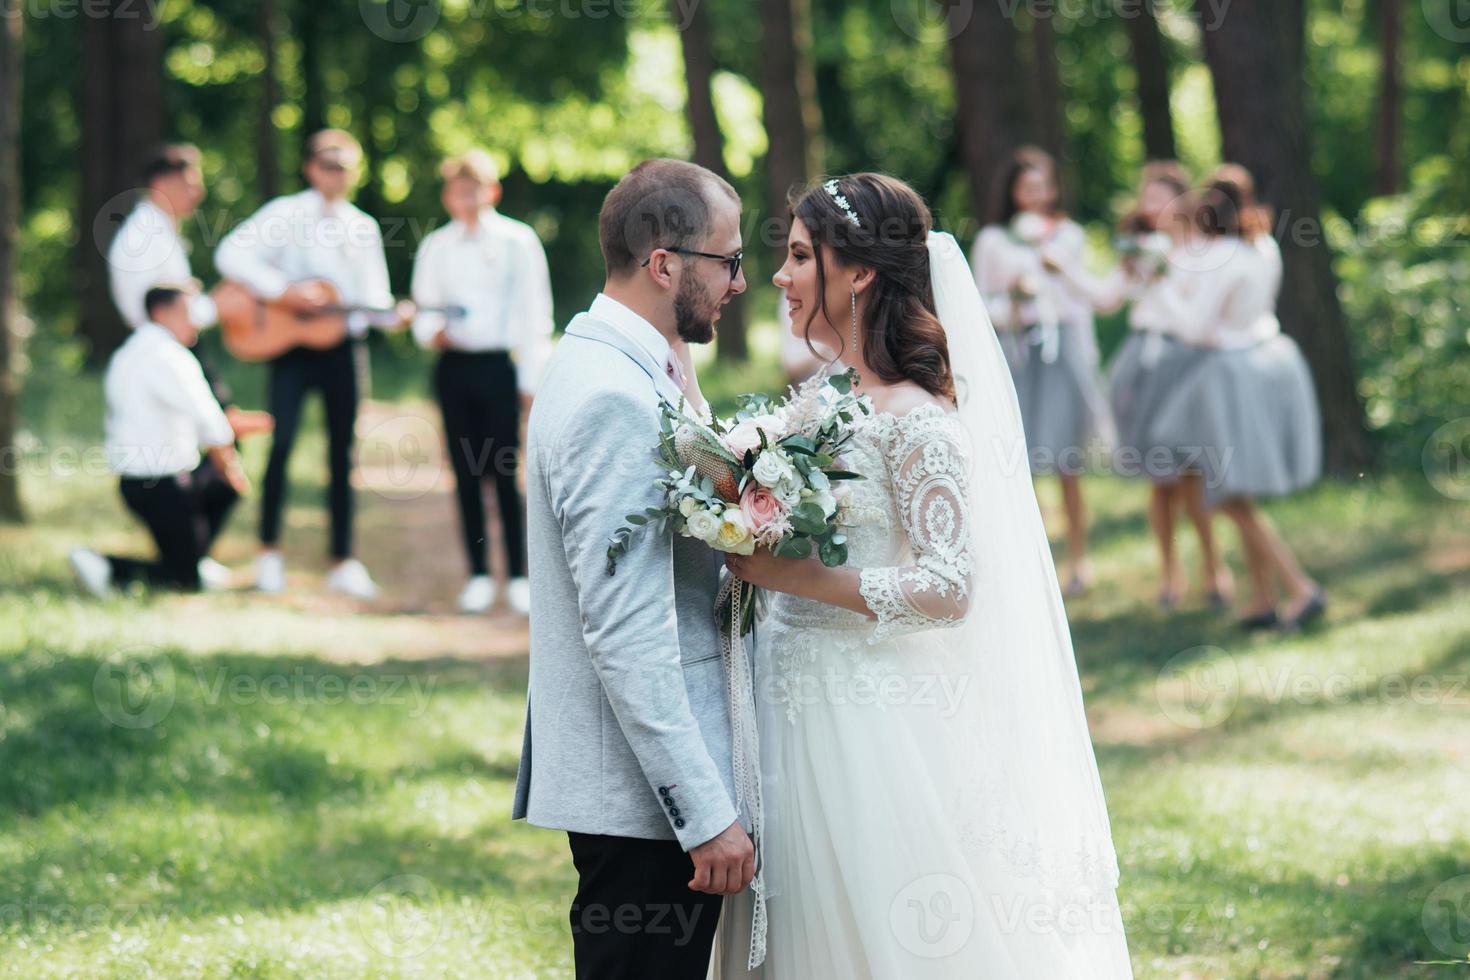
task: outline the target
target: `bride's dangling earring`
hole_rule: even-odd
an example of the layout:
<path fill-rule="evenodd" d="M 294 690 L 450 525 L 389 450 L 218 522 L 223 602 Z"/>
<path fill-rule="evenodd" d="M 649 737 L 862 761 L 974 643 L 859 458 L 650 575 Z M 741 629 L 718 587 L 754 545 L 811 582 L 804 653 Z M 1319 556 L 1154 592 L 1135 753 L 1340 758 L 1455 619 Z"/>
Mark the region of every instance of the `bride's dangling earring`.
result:
<path fill-rule="evenodd" d="M 851 319 L 852 339 L 853 349 L 856 354 L 859 350 L 859 331 L 856 307 L 856 292 L 854 287 L 851 291 Z"/>

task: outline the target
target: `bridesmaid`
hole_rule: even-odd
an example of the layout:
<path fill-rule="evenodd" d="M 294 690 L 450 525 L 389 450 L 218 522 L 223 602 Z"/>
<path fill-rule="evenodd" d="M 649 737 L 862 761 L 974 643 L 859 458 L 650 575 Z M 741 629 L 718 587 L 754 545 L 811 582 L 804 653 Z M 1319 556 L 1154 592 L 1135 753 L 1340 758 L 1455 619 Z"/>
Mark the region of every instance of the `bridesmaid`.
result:
<path fill-rule="evenodd" d="M 1233 591 L 1230 573 L 1220 560 L 1213 533 L 1213 516 L 1205 504 L 1200 470 L 1147 438 L 1148 429 L 1160 405 L 1205 356 L 1205 349 L 1181 341 L 1190 324 L 1173 322 L 1156 295 L 1167 264 L 1187 264 L 1198 235 L 1189 178 L 1176 161 L 1154 161 L 1143 167 L 1136 208 L 1123 219 L 1117 249 L 1124 256 L 1120 268 L 1106 278 L 1091 277 L 1079 266 L 1062 266 L 1059 271 L 1091 297 L 1096 311 L 1110 314 L 1130 302 L 1130 334 L 1113 360 L 1109 401 L 1118 431 L 1114 468 L 1123 475 L 1147 477 L 1152 483 L 1148 511 L 1161 562 L 1160 608 L 1170 609 L 1181 600 L 1185 587 L 1175 550 L 1174 528 L 1181 512 L 1187 515 L 1199 539 L 1205 592 L 1212 607 L 1227 608 Z"/>
<path fill-rule="evenodd" d="M 1286 495 L 1315 483 L 1322 469 L 1321 421 L 1310 371 L 1295 341 L 1282 333 L 1275 309 L 1282 278 L 1281 252 L 1270 232 L 1270 213 L 1256 203 L 1252 176 L 1242 166 L 1227 164 L 1214 173 L 1201 193 L 1195 221 L 1206 241 L 1186 265 L 1174 264 L 1158 290 L 1157 302 L 1176 323 L 1191 323 L 1197 329 L 1191 340 L 1205 351 L 1200 363 L 1163 403 L 1149 428 L 1150 441 L 1182 451 L 1202 450 L 1205 500 L 1225 513 L 1239 529 L 1252 583 L 1252 600 L 1240 625 L 1248 629 L 1297 629 L 1325 613 L 1326 598 L 1319 584 L 1304 571 L 1295 555 L 1254 501 L 1260 498 Z"/>
<path fill-rule="evenodd" d="M 1059 266 L 1082 266 L 1085 246 L 1085 232 L 1060 209 L 1055 162 L 1046 152 L 1030 147 L 1018 150 L 1003 175 L 991 223 L 977 236 L 971 260 L 978 286 L 1001 337 L 1015 383 L 1026 435 L 1031 469 L 1034 475 L 1058 475 L 1067 518 L 1067 594 L 1084 592 L 1092 579 L 1087 554 L 1087 519 L 1079 480 L 1095 445 L 1111 443 L 1112 421 L 1102 390 L 1091 300 L 1055 270 Z"/>

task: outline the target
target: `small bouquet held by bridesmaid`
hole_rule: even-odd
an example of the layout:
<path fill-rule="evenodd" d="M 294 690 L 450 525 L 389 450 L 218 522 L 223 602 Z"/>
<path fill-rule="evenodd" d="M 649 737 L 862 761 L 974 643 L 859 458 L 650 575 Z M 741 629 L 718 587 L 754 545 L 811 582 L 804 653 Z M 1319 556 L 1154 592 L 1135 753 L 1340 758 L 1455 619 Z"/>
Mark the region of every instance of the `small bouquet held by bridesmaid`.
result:
<path fill-rule="evenodd" d="M 609 576 L 639 530 L 650 527 L 701 540 L 716 550 L 748 556 L 761 546 L 781 557 L 804 559 L 816 554 L 829 568 L 846 564 L 847 550 L 843 509 L 847 495 L 842 483 L 864 477 L 838 467 L 836 458 L 852 436 L 854 420 L 873 411 L 869 398 L 855 394 L 856 371 L 810 378 L 778 403 L 762 393 L 740 396 L 738 413 L 731 419 L 697 418 L 681 405 L 662 403 L 660 441 L 655 454 L 667 472 L 655 483 L 664 495 L 663 505 L 626 517 L 627 523 L 614 533 L 607 552 Z M 749 631 L 755 590 L 746 588 L 741 596 L 742 633 Z"/>

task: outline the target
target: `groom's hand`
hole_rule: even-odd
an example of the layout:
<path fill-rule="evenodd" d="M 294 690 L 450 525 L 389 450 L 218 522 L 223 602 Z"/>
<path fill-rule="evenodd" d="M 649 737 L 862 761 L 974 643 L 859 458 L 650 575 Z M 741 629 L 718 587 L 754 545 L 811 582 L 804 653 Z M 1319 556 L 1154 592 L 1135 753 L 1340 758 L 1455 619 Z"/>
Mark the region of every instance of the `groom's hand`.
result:
<path fill-rule="evenodd" d="M 716 837 L 696 847 L 689 852 L 695 868 L 694 878 L 689 882 L 689 889 L 712 894 L 729 895 L 737 894 L 749 885 L 754 876 L 754 850 L 750 839 L 737 820 Z"/>

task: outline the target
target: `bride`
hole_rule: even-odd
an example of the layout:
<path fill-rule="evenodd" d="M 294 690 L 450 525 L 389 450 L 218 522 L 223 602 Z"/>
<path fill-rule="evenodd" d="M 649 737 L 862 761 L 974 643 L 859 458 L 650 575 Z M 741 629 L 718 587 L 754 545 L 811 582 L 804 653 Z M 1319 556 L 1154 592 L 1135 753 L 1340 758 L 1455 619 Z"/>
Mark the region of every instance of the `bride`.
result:
<path fill-rule="evenodd" d="M 1118 870 L 1055 571 L 1034 495 L 1013 383 L 962 252 L 951 235 L 932 233 L 927 206 L 907 184 L 879 174 L 856 174 L 812 187 L 795 203 L 786 262 L 773 281 L 786 292 L 794 331 L 857 370 L 875 413 L 859 420 L 843 464 L 867 479 L 848 484 L 849 565 L 835 568 L 758 553 L 727 559 L 736 576 L 776 594 L 756 633 L 755 674 L 764 887 L 727 901 L 713 973 L 724 978 L 1128 978 L 1131 972 L 1116 894 Z"/>

